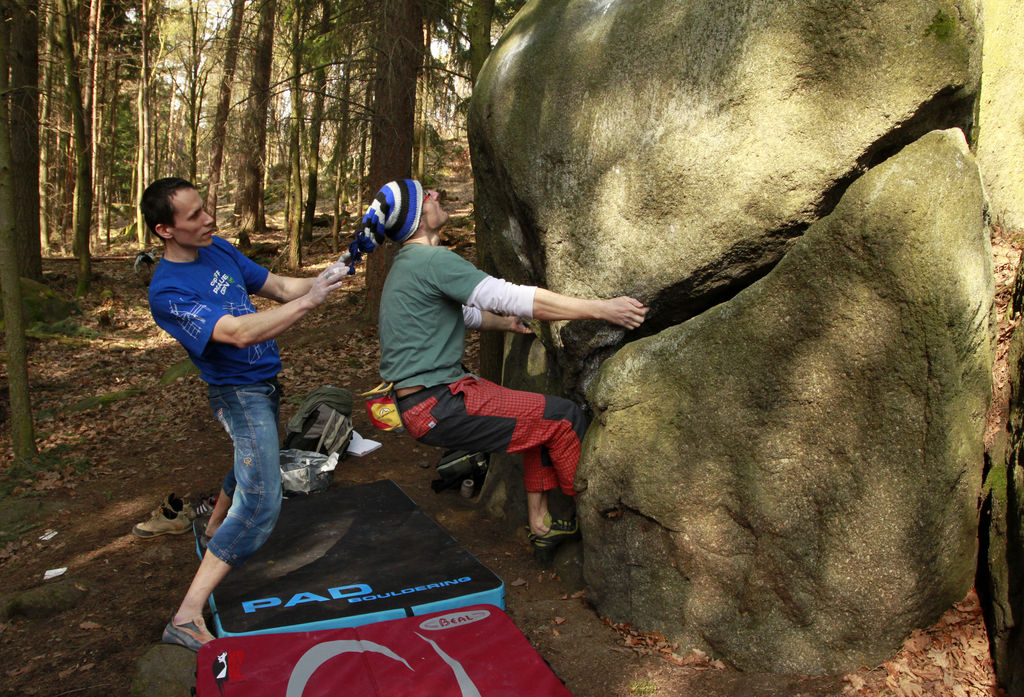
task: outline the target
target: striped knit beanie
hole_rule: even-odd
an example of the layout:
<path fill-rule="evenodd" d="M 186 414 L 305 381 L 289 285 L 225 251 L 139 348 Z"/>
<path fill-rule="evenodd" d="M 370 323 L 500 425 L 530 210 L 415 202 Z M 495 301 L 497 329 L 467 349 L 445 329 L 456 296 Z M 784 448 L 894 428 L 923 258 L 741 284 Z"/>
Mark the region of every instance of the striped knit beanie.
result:
<path fill-rule="evenodd" d="M 355 266 L 361 259 L 363 254 L 371 253 L 388 239 L 400 243 L 406 240 L 418 229 L 420 220 L 424 195 L 422 185 L 416 180 L 403 179 L 387 183 L 380 189 L 362 220 L 362 227 L 356 234 L 355 240 L 348 247 L 349 274 L 355 273 Z"/>
<path fill-rule="evenodd" d="M 407 179 L 386 183 L 377 194 L 363 219 L 363 229 L 366 234 L 373 235 L 376 244 L 382 244 L 385 238 L 401 243 L 418 230 L 423 202 L 423 189 L 419 181 Z"/>

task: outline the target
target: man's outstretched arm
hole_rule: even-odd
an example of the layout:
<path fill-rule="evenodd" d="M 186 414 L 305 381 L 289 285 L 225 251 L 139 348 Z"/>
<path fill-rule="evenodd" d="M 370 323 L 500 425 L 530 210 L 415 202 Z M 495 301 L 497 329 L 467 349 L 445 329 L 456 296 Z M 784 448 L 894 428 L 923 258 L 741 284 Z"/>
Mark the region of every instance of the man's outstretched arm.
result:
<path fill-rule="evenodd" d="M 211 336 L 212 340 L 233 345 L 242 348 L 275 338 L 294 324 L 309 311 L 323 304 L 329 294 L 342 286 L 345 276 L 342 272 L 328 277 L 329 268 L 316 277 L 302 278 L 284 277 L 270 274 L 258 294 L 284 303 L 280 306 L 267 310 L 240 316 L 223 315 L 216 323 Z"/>
<path fill-rule="evenodd" d="M 547 321 L 558 320 L 598 319 L 630 329 L 638 327 L 643 321 L 649 309 L 636 299 L 626 296 L 607 299 L 586 299 L 569 296 L 538 287 L 514 284 L 501 279 L 488 276 L 479 282 L 464 303 L 484 313 L 480 324 L 467 318 L 467 326 L 485 329 L 496 329 L 510 331 L 520 331 L 514 323 L 503 327 L 500 316 L 514 317 L 518 315 Z M 488 313 L 497 313 L 488 317 Z"/>
<path fill-rule="evenodd" d="M 534 296 L 533 318 L 547 321 L 556 320 L 599 319 L 629 329 L 634 329 L 642 323 L 649 309 L 636 299 L 626 296 L 607 299 L 584 299 L 564 295 L 538 287 Z"/>

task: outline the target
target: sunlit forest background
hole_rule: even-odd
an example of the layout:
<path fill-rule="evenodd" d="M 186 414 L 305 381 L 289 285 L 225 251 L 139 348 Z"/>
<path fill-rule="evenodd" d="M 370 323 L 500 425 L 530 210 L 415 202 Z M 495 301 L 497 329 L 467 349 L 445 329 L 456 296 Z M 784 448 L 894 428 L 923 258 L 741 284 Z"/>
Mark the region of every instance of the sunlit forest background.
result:
<path fill-rule="evenodd" d="M 92 260 L 117 250 L 147 250 L 158 246 L 138 214 L 138 199 L 149 181 L 174 175 L 194 181 L 219 225 L 244 250 L 267 230 L 267 211 L 282 215 L 287 236 L 286 267 L 301 268 L 303 244 L 312 242 L 314 221 L 331 229 L 333 247 L 374 190 L 390 178 L 413 176 L 429 184 L 450 162 L 467 162 L 465 116 L 474 80 L 494 41 L 525 0 L 44 0 L 5 0 L 0 43 L 0 93 L 0 229 L 12 438 L 16 454 L 31 455 L 33 448 L 24 366 L 18 277 L 43 281 L 43 257 L 66 256 L 77 260 L 77 296 L 91 293 Z"/>

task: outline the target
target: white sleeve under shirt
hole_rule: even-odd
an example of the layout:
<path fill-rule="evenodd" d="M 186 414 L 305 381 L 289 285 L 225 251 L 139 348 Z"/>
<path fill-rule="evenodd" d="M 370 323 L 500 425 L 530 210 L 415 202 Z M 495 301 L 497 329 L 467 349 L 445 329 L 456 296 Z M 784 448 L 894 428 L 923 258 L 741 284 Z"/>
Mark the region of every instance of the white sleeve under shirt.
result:
<path fill-rule="evenodd" d="M 463 306 L 463 316 L 467 328 L 472 329 L 479 327 L 482 321 L 481 311 L 488 311 L 496 314 L 532 318 L 536 287 L 514 284 L 502 279 L 487 276 L 472 291 Z"/>

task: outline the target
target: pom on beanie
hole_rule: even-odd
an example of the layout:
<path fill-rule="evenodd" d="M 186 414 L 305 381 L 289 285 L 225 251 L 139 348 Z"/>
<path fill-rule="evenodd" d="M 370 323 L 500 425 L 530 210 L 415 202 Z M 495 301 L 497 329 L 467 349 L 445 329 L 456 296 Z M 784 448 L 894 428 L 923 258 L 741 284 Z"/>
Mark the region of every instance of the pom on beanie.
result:
<path fill-rule="evenodd" d="M 349 245 L 350 263 L 349 273 L 353 274 L 355 265 L 360 260 L 363 254 L 371 253 L 388 239 L 400 243 L 406 240 L 418 229 L 420 220 L 424 195 L 422 185 L 416 180 L 404 179 L 387 183 L 378 192 L 363 218 L 362 229 L 357 232 L 355 240 Z"/>

